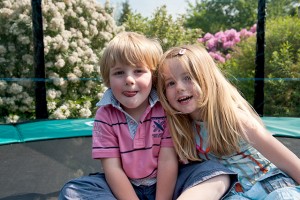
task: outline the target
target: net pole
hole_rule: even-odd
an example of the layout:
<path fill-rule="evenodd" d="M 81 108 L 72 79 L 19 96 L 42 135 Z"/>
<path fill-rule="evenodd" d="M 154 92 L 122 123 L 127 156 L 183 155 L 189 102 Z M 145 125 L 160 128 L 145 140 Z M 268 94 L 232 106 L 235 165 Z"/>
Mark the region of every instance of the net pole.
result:
<path fill-rule="evenodd" d="M 33 0 L 31 1 L 32 9 L 32 13 L 33 35 L 34 57 L 34 59 L 35 79 L 39 81 L 35 81 L 35 111 L 36 119 L 47 119 L 48 117 L 46 94 L 46 93 L 45 72 L 44 50 L 43 33 L 42 11 L 41 6 L 41 0 Z"/>
<path fill-rule="evenodd" d="M 257 25 L 257 37 L 256 50 L 255 69 L 255 73 L 254 94 L 254 108 L 259 115 L 263 117 L 264 111 L 264 79 L 265 57 L 264 53 L 265 49 L 265 23 L 266 5 L 266 1 L 264 0 L 258 0 L 258 4 Z"/>

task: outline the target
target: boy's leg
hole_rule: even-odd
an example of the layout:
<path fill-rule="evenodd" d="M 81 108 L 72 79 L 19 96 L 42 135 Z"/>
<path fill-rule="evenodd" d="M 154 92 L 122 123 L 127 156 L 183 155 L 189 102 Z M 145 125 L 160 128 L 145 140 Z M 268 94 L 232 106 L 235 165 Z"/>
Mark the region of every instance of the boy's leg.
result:
<path fill-rule="evenodd" d="M 137 186 L 133 185 L 133 187 L 139 199 L 144 200 L 155 200 L 156 194 L 156 184 L 155 184 L 151 186 Z"/>
<path fill-rule="evenodd" d="M 92 199 L 99 199 L 112 200 L 116 200 L 116 199 L 112 193 L 105 179 L 105 178 L 104 174 L 103 174 L 97 173 L 99 174 L 95 174 L 74 179 L 65 184 L 61 190 L 59 196 L 58 200 L 67 200 Z"/>

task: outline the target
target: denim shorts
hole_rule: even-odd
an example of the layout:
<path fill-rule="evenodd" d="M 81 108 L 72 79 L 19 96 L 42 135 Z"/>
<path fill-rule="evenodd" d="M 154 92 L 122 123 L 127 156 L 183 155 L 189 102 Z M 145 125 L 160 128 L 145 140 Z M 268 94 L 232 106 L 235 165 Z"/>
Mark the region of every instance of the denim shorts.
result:
<path fill-rule="evenodd" d="M 245 192 L 238 192 L 234 191 L 234 188 L 228 195 L 225 199 L 228 200 L 244 200 L 248 199 L 263 200 L 300 200 L 300 187 L 299 185 L 297 186 L 296 182 L 291 178 L 282 173 L 281 173 L 274 175 L 260 181 L 259 181 L 253 185 L 251 189 Z"/>
<path fill-rule="evenodd" d="M 231 183 L 232 187 L 237 180 L 237 175 L 222 165 L 214 161 L 210 161 L 199 162 L 195 162 L 179 166 L 178 176 L 173 197 L 173 199 L 177 199 L 183 191 L 209 179 L 223 174 L 229 174 L 231 178 Z M 99 199 L 112 200 L 116 200 L 106 181 L 104 173 L 96 173 L 88 176 L 84 176 L 70 181 L 64 185 L 59 195 L 59 200 L 71 199 L 74 200 L 90 200 Z M 133 186 L 133 187 L 140 200 L 155 200 L 156 190 L 156 184 L 149 186 Z"/>
<path fill-rule="evenodd" d="M 206 160 L 202 162 L 193 162 L 188 164 L 184 164 L 179 166 L 179 171 L 175 188 L 173 199 L 177 199 L 185 190 L 197 185 L 207 180 L 215 177 L 221 175 L 228 174 L 230 178 L 230 186 L 228 190 L 228 191 L 234 186 L 237 181 L 237 174 L 234 172 L 230 170 L 223 165 L 215 161 L 210 160 Z M 223 195 L 225 196 L 227 193 Z"/>

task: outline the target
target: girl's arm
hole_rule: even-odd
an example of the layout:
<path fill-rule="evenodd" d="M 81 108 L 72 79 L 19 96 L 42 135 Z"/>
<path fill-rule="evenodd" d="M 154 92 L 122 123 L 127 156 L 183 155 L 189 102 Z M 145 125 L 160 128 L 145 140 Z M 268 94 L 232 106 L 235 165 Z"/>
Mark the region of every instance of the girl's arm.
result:
<path fill-rule="evenodd" d="M 121 163 L 120 158 L 103 158 L 105 159 L 101 159 L 102 166 L 104 170 L 105 176 L 106 179 L 110 188 L 115 196 L 118 200 L 138 200 L 138 198 L 131 184 L 122 167 Z"/>
<path fill-rule="evenodd" d="M 247 129 L 246 134 L 249 140 L 251 145 L 280 169 L 286 173 L 290 176 L 300 185 L 300 159 L 291 151 L 273 136 L 261 125 L 255 125 L 247 123 Z"/>
<path fill-rule="evenodd" d="M 174 148 L 172 147 L 162 147 L 159 154 L 158 161 L 157 183 L 156 190 L 156 200 L 171 200 L 173 195 L 174 190 L 177 178 L 178 168 L 178 162 L 177 155 Z"/>

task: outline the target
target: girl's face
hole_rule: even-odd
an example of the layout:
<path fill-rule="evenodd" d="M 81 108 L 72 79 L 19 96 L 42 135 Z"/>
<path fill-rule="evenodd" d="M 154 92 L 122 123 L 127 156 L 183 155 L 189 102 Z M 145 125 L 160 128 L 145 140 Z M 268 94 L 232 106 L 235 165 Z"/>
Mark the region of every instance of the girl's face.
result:
<path fill-rule="evenodd" d="M 169 103 L 174 109 L 182 113 L 187 114 L 194 115 L 194 113 L 198 113 L 198 108 L 197 104 L 199 97 L 199 92 L 195 88 L 195 86 L 189 73 L 182 65 L 177 59 L 170 59 L 165 62 L 167 62 L 165 67 L 163 71 L 163 74 L 165 82 L 164 82 L 166 90 L 166 96 Z"/>
<path fill-rule="evenodd" d="M 116 63 L 114 67 L 110 69 L 109 79 L 110 81 L 110 87 L 114 95 L 123 107 L 124 110 L 129 113 L 129 114 L 133 112 L 137 112 L 146 108 L 148 104 L 148 97 L 150 93 L 152 86 L 152 74 L 150 70 L 147 66 L 141 65 L 135 66 L 131 66 L 120 63 Z"/>

